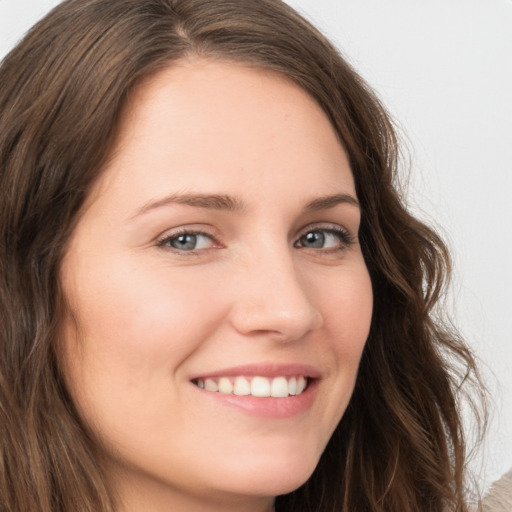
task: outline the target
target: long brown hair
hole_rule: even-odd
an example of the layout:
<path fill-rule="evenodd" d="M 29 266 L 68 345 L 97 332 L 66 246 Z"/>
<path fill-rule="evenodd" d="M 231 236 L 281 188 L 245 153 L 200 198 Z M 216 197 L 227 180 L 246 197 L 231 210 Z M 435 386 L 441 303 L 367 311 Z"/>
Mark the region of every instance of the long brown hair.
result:
<path fill-rule="evenodd" d="M 475 365 L 471 354 L 454 331 L 439 320 L 435 307 L 444 290 L 450 267 L 448 253 L 438 235 L 408 213 L 397 190 L 397 142 L 391 121 L 374 94 L 327 40 L 306 21 L 280 0 L 67 0 L 36 25 L 0 65 L 0 510 L 7 512 L 94 512 L 113 512 L 115 500 L 105 486 L 96 445 L 82 425 L 60 377 L 55 353 L 65 301 L 59 283 L 60 264 L 83 202 L 113 147 L 122 110 L 131 91 L 140 81 L 190 54 L 244 63 L 283 74 L 308 92 L 324 110 L 348 153 L 362 211 L 360 239 L 375 294 L 372 324 L 352 400 L 310 480 L 297 490 L 276 500 L 276 512 L 390 512 L 465 511 L 465 446 L 458 401 L 462 382 L 475 379 Z"/>

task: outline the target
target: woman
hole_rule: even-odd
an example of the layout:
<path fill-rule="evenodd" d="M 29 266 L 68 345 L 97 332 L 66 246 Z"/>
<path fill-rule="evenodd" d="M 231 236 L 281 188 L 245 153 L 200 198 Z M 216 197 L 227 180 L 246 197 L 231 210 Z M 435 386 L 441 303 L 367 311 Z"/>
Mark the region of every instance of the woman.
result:
<path fill-rule="evenodd" d="M 1 503 L 5 511 L 269 511 L 467 511 L 464 438 L 457 404 L 461 383 L 475 378 L 475 364 L 467 347 L 434 314 L 449 271 L 449 256 L 437 235 L 405 211 L 396 187 L 396 135 L 384 110 L 359 77 L 316 30 L 280 1 L 175 0 L 72 0 L 63 3 L 38 24 L 5 60 L 0 70 L 1 254 Z"/>

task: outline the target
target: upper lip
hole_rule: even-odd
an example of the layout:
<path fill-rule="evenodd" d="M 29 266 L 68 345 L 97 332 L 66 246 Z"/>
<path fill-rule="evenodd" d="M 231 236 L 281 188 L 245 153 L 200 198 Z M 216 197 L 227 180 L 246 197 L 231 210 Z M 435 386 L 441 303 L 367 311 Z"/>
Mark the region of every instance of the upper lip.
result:
<path fill-rule="evenodd" d="M 309 365 L 294 363 L 287 364 L 265 363 L 258 363 L 232 367 L 196 374 L 192 376 L 190 380 L 199 379 L 242 376 L 253 377 L 258 376 L 272 378 L 282 376 L 287 377 L 298 376 L 302 376 L 314 379 L 321 376 L 320 371 L 313 366 Z"/>

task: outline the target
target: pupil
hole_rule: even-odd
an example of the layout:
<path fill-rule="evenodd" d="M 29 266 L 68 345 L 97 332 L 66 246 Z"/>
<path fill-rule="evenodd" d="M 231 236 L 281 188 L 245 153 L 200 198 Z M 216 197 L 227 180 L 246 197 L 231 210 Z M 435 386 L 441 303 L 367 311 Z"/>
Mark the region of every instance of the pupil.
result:
<path fill-rule="evenodd" d="M 185 234 L 177 237 L 171 241 L 171 245 L 175 248 L 179 249 L 192 250 L 196 247 L 196 235 Z"/>
<path fill-rule="evenodd" d="M 310 232 L 305 235 L 305 245 L 307 245 L 310 247 L 320 248 L 323 247 L 325 241 L 325 237 L 323 233 L 317 232 Z"/>

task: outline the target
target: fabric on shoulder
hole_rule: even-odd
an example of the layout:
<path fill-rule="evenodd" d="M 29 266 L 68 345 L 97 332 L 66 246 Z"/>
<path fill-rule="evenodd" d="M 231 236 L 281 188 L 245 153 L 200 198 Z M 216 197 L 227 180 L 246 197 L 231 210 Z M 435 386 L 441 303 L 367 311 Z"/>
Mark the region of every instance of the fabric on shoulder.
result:
<path fill-rule="evenodd" d="M 491 486 L 486 496 L 482 501 L 482 512 L 512 512 L 512 468 L 496 482 Z"/>

